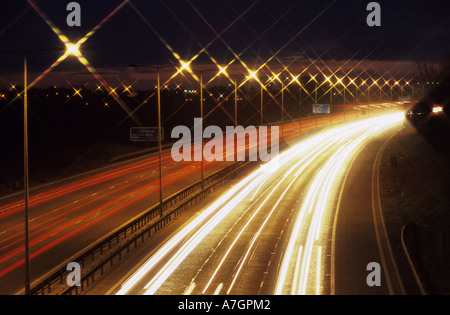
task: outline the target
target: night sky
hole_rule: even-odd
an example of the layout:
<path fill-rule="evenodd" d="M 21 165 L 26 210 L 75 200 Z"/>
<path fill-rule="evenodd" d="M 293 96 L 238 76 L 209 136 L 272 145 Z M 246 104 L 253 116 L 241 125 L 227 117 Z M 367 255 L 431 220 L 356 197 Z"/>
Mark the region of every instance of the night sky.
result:
<path fill-rule="evenodd" d="M 300 61 L 303 66 L 315 60 L 332 65 L 341 60 L 363 60 L 362 66 L 394 62 L 411 71 L 411 65 L 420 60 L 438 61 L 444 54 L 450 51 L 450 21 L 448 1 L 378 1 L 382 9 L 382 26 L 370 28 L 366 23 L 368 1 L 356 0 L 317 1 L 229 0 L 133 0 L 123 6 L 112 16 L 82 45 L 80 50 L 95 70 L 108 78 L 118 76 L 124 80 L 131 79 L 128 64 L 149 65 L 173 64 L 179 66 L 176 55 L 183 60 L 189 60 L 199 54 L 191 64 L 195 66 L 218 64 L 240 66 L 244 63 L 250 68 L 257 68 L 269 60 L 272 67 L 291 66 Z M 0 50 L 35 50 L 64 47 L 58 37 L 33 7 L 25 0 L 1 0 L 0 21 Z M 81 27 L 69 27 L 66 23 L 68 1 L 34 0 L 36 4 L 48 18 L 72 42 L 77 42 L 124 2 L 120 0 L 77 0 L 81 7 Z M 59 81 L 57 74 L 77 73 L 72 80 L 92 80 L 88 71 L 74 57 L 70 57 L 53 70 L 51 80 Z M 3 83 L 11 80 L 22 71 L 23 62 L 20 55 L 0 54 L 0 75 Z M 48 68 L 63 53 L 52 51 L 31 54 L 28 58 L 30 72 L 37 76 Z"/>

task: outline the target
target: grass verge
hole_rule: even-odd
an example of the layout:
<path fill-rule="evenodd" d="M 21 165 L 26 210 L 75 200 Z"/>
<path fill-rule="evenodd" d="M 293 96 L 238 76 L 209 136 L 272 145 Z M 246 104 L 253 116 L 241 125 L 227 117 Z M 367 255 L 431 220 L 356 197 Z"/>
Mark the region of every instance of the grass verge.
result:
<path fill-rule="evenodd" d="M 381 198 L 386 225 L 405 284 L 408 289 L 406 294 L 416 294 L 415 283 L 401 245 L 401 232 L 404 225 L 411 223 L 414 227 L 414 262 L 429 294 L 450 295 L 450 217 L 449 176 L 450 172 L 449 161 L 437 153 L 412 126 L 406 126 L 392 141 L 387 148 L 381 162 L 380 174 Z"/>

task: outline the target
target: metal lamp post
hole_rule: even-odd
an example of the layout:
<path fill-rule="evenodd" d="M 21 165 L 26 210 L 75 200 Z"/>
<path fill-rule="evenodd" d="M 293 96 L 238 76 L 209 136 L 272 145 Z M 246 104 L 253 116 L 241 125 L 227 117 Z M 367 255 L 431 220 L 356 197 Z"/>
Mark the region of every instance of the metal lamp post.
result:
<path fill-rule="evenodd" d="M 28 133 L 28 74 L 27 55 L 35 53 L 54 51 L 67 51 L 67 47 L 65 48 L 54 48 L 35 50 L 20 51 L 18 50 L 1 50 L 0 53 L 20 55 L 24 56 L 23 62 L 24 72 L 24 89 L 23 93 L 24 101 L 23 109 L 24 133 L 23 143 L 24 153 L 23 161 L 24 175 L 24 204 L 25 208 L 24 223 L 24 230 L 25 238 L 24 236 L 25 254 L 25 295 L 30 295 L 31 293 L 30 261 L 29 230 L 29 176 Z"/>
<path fill-rule="evenodd" d="M 29 239 L 29 185 L 28 162 L 28 101 L 27 92 L 28 88 L 27 77 L 27 59 L 28 58 L 24 57 L 24 173 L 25 207 L 25 294 L 28 295 L 31 293 L 30 286 L 30 262 Z"/>
<path fill-rule="evenodd" d="M 203 147 L 204 149 L 203 140 L 203 131 L 204 109 L 204 102 L 203 91 L 204 87 L 203 82 L 203 74 L 206 72 L 213 72 L 217 70 L 199 70 L 200 76 L 199 80 L 200 82 L 200 100 L 201 122 L 201 174 L 201 183 L 202 191 L 204 188 L 204 164 Z M 236 95 L 237 91 L 236 82 L 235 80 L 235 126 L 237 126 L 237 102 Z M 219 74 L 221 73 L 225 73 L 225 68 L 220 68 Z M 190 70 L 193 71 L 195 70 Z"/>
<path fill-rule="evenodd" d="M 154 66 L 147 66 L 131 65 L 128 67 L 140 68 L 138 67 L 145 68 L 149 68 L 157 70 L 157 96 L 158 118 L 158 140 L 159 162 L 159 197 L 160 213 L 160 217 L 164 216 L 163 215 L 163 199 L 162 176 L 162 140 L 161 133 L 162 129 L 161 116 L 161 90 L 160 73 L 160 69 L 166 68 L 173 67 L 172 65 Z"/>

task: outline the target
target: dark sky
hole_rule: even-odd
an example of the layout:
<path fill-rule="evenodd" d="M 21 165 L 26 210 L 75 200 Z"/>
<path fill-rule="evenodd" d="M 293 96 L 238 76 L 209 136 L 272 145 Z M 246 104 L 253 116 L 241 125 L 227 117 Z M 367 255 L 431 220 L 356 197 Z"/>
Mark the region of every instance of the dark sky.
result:
<path fill-rule="evenodd" d="M 131 0 L 131 4 L 126 4 L 83 44 L 81 51 L 94 68 L 98 70 L 126 68 L 128 64 L 178 64 L 174 52 L 187 61 L 207 46 L 205 51 L 195 60 L 194 64 L 214 64 L 212 58 L 219 64 L 227 64 L 238 57 L 251 67 L 257 67 L 273 56 L 272 62 L 287 66 L 291 60 L 301 57 L 311 60 L 349 60 L 415 62 L 422 59 L 437 60 L 450 50 L 450 3 L 446 0 L 379 1 L 382 9 L 382 26 L 370 28 L 366 23 L 368 0 L 310 1 L 270 0 Z M 35 50 L 64 46 L 44 20 L 26 0 L 0 0 L 0 50 Z M 82 10 L 81 27 L 69 27 L 66 23 L 68 0 L 33 0 L 70 41 L 75 42 L 88 33 L 121 4 L 123 0 L 78 0 Z M 60 52 L 37 53 L 29 57 L 30 70 L 38 74 L 44 71 L 60 56 Z M 20 56 L 0 54 L 0 76 L 7 77 L 10 73 L 21 72 L 22 62 Z M 72 57 L 59 65 L 53 72 L 75 71 L 86 72 L 85 68 Z"/>

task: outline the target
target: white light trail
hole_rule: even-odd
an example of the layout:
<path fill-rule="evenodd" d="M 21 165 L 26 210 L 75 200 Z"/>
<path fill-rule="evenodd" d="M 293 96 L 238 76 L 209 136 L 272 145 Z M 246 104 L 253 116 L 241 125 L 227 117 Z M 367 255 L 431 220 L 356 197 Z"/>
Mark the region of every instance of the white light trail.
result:
<path fill-rule="evenodd" d="M 319 246 L 319 241 L 320 233 L 325 213 L 330 207 L 327 206 L 341 181 L 339 174 L 345 169 L 345 166 L 353 155 L 363 146 L 368 142 L 370 138 L 402 121 L 404 115 L 400 114 L 391 114 L 351 124 L 353 128 L 346 133 L 335 133 L 341 135 L 340 141 L 347 137 L 345 144 L 334 153 L 314 179 L 313 183 L 309 189 L 301 208 L 298 212 L 296 220 L 285 252 L 283 257 L 275 290 L 275 294 L 279 295 L 289 291 L 293 294 L 306 294 L 313 249 Z M 300 239 L 300 231 L 308 227 L 308 233 L 306 240 Z M 305 220 L 307 214 L 311 214 L 312 217 L 309 223 Z M 302 248 L 301 253 L 296 253 L 295 248 Z M 293 283 L 290 283 L 290 274 L 294 275 Z M 352 139 L 359 134 L 361 134 L 356 139 Z M 295 266 L 292 271 L 291 266 Z M 321 275 L 316 275 L 319 279 Z"/>
<path fill-rule="evenodd" d="M 270 180 L 282 177 L 280 183 L 284 181 L 290 173 L 296 171 L 294 178 L 298 177 L 311 162 L 315 158 L 331 145 L 342 142 L 341 148 L 330 158 L 325 166 L 316 177 L 298 214 L 283 259 L 275 293 L 280 294 L 285 291 L 287 275 L 293 271 L 299 277 L 293 277 L 297 287 L 304 288 L 308 278 L 304 275 L 308 272 L 310 256 L 320 228 L 327 202 L 331 192 L 335 188 L 339 172 L 346 161 L 364 141 L 381 130 L 401 121 L 403 114 L 389 114 L 379 117 L 346 124 L 342 126 L 326 130 L 316 135 L 307 138 L 279 155 L 279 157 L 265 164 L 249 175 L 200 213 L 170 239 L 133 274 L 128 280 L 124 282 L 117 294 L 127 294 L 151 272 L 155 274 L 145 286 L 145 294 L 154 294 L 187 257 L 203 240 L 221 222 L 246 198 L 250 198 L 260 187 L 263 180 Z M 313 219 L 306 244 L 302 245 L 298 238 L 302 223 L 306 213 L 313 213 Z M 253 246 L 257 236 L 261 233 L 267 219 L 258 231 L 248 249 L 228 292 L 229 292 Z M 236 242 L 236 239 L 227 252 L 205 288 L 208 288 L 227 255 Z M 237 236 L 241 235 L 251 221 L 251 218 Z M 352 139 L 363 132 L 364 134 L 355 140 Z M 293 161 L 295 165 L 286 170 Z M 281 196 L 287 193 L 289 189 L 285 189 Z M 269 212 L 269 217 L 273 212 L 276 206 Z M 297 288 L 296 293 L 305 291 Z M 297 253 L 299 249 L 303 249 L 301 253 Z M 268 179 L 268 174 L 274 178 Z M 321 209 L 315 209 L 319 204 Z M 288 187 L 292 186 L 293 179 Z M 302 165 L 301 169 L 295 170 Z M 268 196 L 273 194 L 274 190 Z"/>

